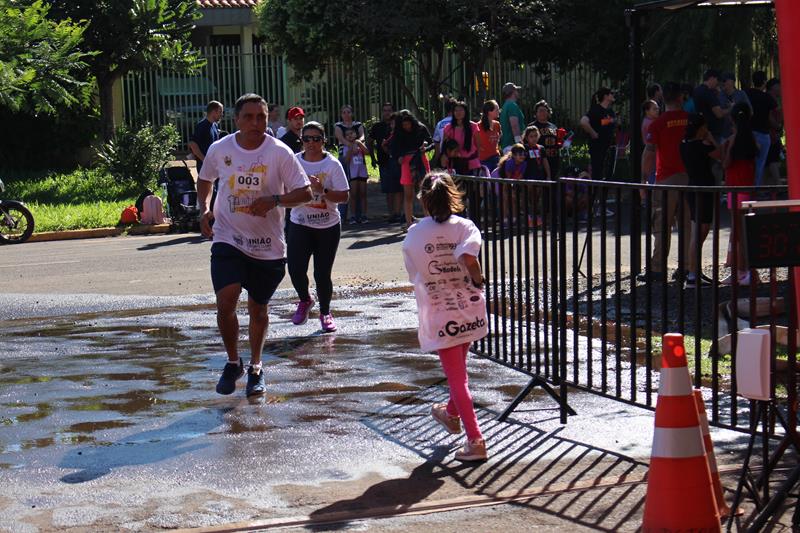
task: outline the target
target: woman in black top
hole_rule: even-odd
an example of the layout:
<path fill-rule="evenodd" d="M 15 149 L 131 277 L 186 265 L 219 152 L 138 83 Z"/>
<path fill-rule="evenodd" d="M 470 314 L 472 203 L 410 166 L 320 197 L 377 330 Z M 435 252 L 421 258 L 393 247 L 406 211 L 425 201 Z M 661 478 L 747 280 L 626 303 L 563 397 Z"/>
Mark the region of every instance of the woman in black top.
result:
<path fill-rule="evenodd" d="M 702 114 L 690 114 L 684 138 L 680 147 L 681 157 L 688 174 L 689 185 L 694 186 L 710 187 L 716 184 L 712 171 L 712 158 L 719 159 L 719 148 L 709 130 Z M 699 262 L 700 258 L 695 255 L 698 245 L 701 249 L 709 232 L 711 223 L 713 219 L 714 207 L 713 194 L 704 192 L 690 192 L 688 198 L 692 223 L 692 229 L 688 259 L 688 271 L 685 284 L 685 288 L 693 288 L 699 283 L 702 287 L 711 285 L 711 279 L 702 274 Z"/>
<path fill-rule="evenodd" d="M 392 136 L 389 141 L 389 148 L 391 156 L 399 162 L 401 169 L 401 177 L 400 182 L 403 187 L 404 210 L 406 223 L 405 227 L 406 231 L 414 223 L 413 212 L 413 207 L 415 187 L 426 173 L 430 171 L 429 161 L 425 153 L 431 146 L 433 142 L 429 132 L 425 126 L 418 121 L 410 111 L 404 109 L 398 112 L 395 121 L 395 125 Z"/>

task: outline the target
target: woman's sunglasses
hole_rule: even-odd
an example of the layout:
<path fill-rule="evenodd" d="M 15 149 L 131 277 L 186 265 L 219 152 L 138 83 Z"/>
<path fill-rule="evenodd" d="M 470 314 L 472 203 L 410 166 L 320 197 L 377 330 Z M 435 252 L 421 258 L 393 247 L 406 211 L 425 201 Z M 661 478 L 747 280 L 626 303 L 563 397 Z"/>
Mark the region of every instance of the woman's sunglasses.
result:
<path fill-rule="evenodd" d="M 303 135 L 301 138 L 302 141 L 306 143 L 311 142 L 320 142 L 324 140 L 323 136 L 317 135 L 313 136 L 309 135 Z"/>

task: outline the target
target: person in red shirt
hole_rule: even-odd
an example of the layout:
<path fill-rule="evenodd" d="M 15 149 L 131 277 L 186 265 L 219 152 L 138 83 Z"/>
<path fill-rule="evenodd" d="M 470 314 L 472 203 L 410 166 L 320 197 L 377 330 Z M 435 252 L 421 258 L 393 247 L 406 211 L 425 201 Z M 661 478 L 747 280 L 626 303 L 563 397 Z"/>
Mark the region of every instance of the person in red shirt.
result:
<path fill-rule="evenodd" d="M 646 183 L 655 165 L 656 184 L 671 185 L 688 185 L 688 175 L 680 154 L 680 146 L 685 134 L 689 114 L 682 109 L 683 98 L 680 86 L 675 82 L 664 83 L 663 89 L 666 111 L 652 122 L 647 133 L 645 150 L 642 156 L 642 183 Z M 654 248 L 649 273 L 644 273 L 645 280 L 660 281 L 664 279 L 665 262 L 668 257 L 671 243 L 672 226 L 676 223 L 680 223 L 679 230 L 684 234 L 682 255 L 685 270 L 689 251 L 689 238 L 691 225 L 689 208 L 684 197 L 683 216 L 680 222 L 676 220 L 680 212 L 679 204 L 681 197 L 678 192 L 670 192 L 666 195 L 657 190 L 652 197 L 653 211 L 652 230 L 654 242 Z M 679 273 L 679 278 L 683 279 L 683 273 Z"/>

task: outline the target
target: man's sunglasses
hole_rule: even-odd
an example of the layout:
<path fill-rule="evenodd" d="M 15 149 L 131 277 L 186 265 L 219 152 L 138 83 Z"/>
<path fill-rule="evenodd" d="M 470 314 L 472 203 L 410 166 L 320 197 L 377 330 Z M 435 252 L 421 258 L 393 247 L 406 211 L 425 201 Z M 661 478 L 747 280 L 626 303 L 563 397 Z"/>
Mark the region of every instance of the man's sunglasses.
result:
<path fill-rule="evenodd" d="M 319 142 L 323 141 L 323 136 L 317 135 L 313 136 L 309 135 L 303 135 L 301 138 L 302 141 L 307 143 L 308 142 Z"/>

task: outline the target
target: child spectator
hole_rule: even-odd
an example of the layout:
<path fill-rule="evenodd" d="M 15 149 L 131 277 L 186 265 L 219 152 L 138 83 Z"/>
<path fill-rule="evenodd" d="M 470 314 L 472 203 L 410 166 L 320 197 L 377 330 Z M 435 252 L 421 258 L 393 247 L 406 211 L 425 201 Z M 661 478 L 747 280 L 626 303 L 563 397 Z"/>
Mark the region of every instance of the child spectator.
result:
<path fill-rule="evenodd" d="M 369 222 L 366 215 L 367 209 L 367 187 L 368 173 L 365 161 L 365 156 L 367 152 L 367 147 L 358 137 L 358 130 L 354 128 L 348 128 L 345 133 L 346 144 L 342 144 L 342 157 L 348 169 L 347 175 L 349 179 L 351 192 L 349 209 L 352 214 L 349 224 L 360 224 Z"/>

